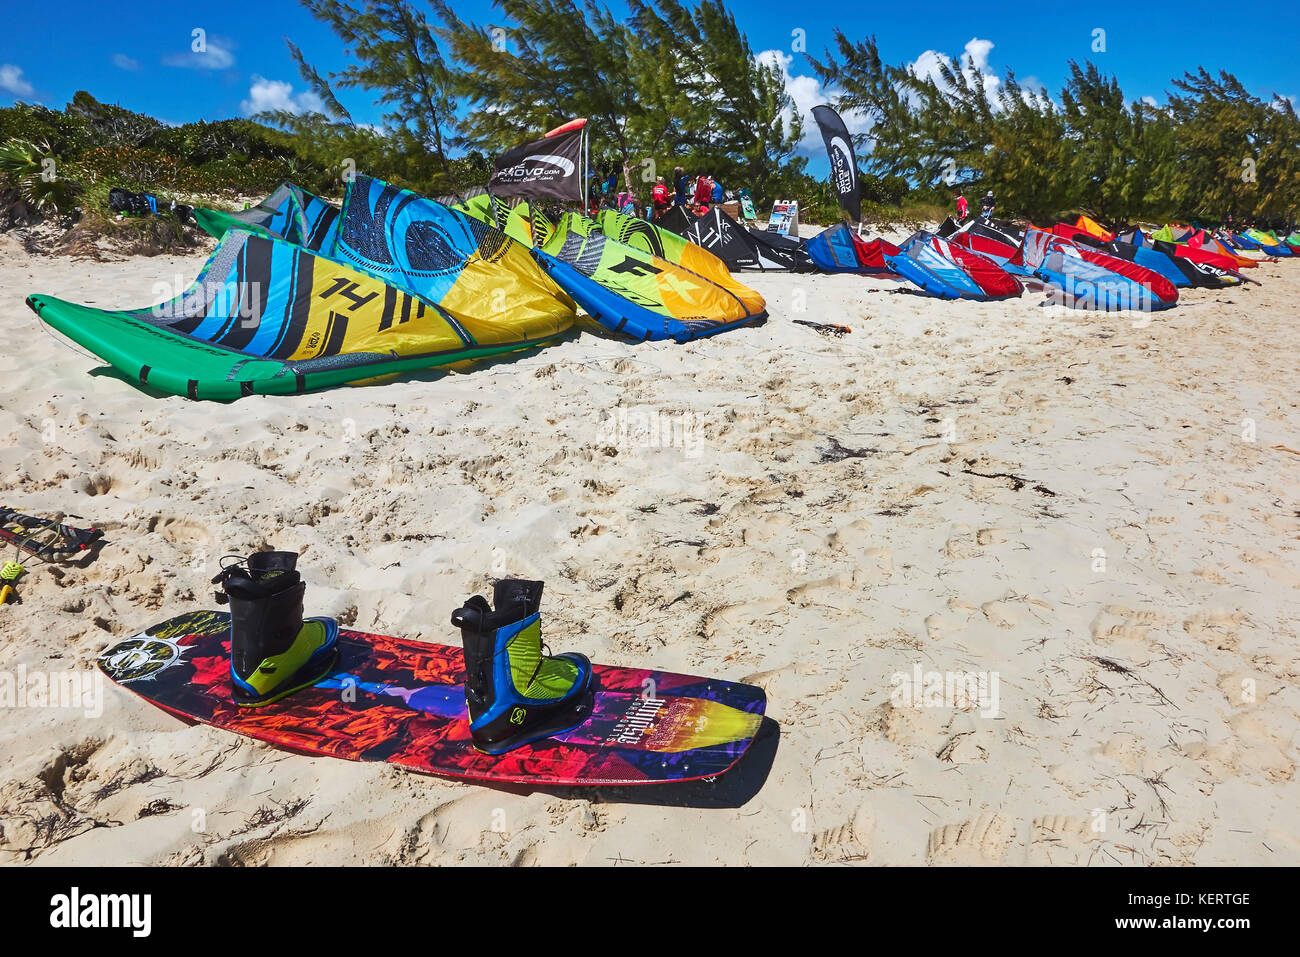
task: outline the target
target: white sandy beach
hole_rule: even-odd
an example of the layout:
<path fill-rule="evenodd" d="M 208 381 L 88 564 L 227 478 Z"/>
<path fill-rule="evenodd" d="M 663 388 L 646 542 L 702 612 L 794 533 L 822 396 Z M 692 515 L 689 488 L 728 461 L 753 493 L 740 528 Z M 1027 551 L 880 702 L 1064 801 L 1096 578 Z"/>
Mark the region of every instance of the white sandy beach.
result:
<path fill-rule="evenodd" d="M 1176 310 L 1138 318 L 1044 308 L 1034 292 L 1010 303 L 939 302 L 893 282 L 849 276 L 744 275 L 769 300 L 769 322 L 689 344 L 626 344 L 585 330 L 545 349 L 468 369 L 292 397 L 250 397 L 228 405 L 149 395 L 99 370 L 104 365 L 42 325 L 23 300 L 35 291 L 102 307 L 134 307 L 167 298 L 156 283 L 192 280 L 206 253 L 97 263 L 28 255 L 13 236 L 0 236 L 0 503 L 31 513 L 72 512 L 104 530 L 109 543 L 87 567 L 34 567 L 20 587 L 24 604 L 0 607 L 0 672 L 89 670 L 105 645 L 173 615 L 214 605 L 208 582 L 220 557 L 268 546 L 301 551 L 309 614 L 337 616 L 347 627 L 456 645 L 451 610 L 504 575 L 544 579 L 543 631 L 549 646 L 603 663 L 702 674 L 763 685 L 777 727 L 716 785 L 527 792 L 418 775 L 390 766 L 302 756 L 172 717 L 105 681 L 100 716 L 66 708 L 0 707 L 0 861 L 11 864 L 819 864 L 1300 865 L 1300 471 L 1296 355 L 1300 262 L 1270 263 L 1250 272 L 1263 283 L 1225 291 L 1184 290 Z M 998 709 L 900 706 L 892 676 L 922 671 L 987 673 L 996 679 Z M 845 323 L 852 333 L 827 339 L 793 319 Z M 669 448 L 646 440 L 641 421 L 682 435 Z"/>

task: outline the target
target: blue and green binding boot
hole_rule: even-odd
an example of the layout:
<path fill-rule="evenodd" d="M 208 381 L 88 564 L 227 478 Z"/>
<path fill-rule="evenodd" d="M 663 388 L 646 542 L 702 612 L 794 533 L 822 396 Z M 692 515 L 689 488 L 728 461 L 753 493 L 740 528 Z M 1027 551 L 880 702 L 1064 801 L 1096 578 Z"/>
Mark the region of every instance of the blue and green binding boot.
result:
<path fill-rule="evenodd" d="M 338 625 L 332 618 L 303 619 L 304 582 L 296 568 L 296 552 L 258 552 L 224 568 L 212 581 L 222 587 L 215 595 L 219 603 L 229 603 L 231 614 L 231 671 L 233 703 L 242 707 L 261 707 L 318 682 L 333 670 L 338 660 Z"/>
<path fill-rule="evenodd" d="M 496 756 L 529 743 L 576 728 L 590 717 L 592 704 L 592 671 L 590 661 L 581 654 L 544 655 L 540 621 L 541 582 L 509 579 L 497 582 L 494 590 L 495 612 L 484 597 L 475 595 L 453 614 L 452 624 L 461 629 L 466 669 L 465 691 L 472 738 L 477 750 Z"/>

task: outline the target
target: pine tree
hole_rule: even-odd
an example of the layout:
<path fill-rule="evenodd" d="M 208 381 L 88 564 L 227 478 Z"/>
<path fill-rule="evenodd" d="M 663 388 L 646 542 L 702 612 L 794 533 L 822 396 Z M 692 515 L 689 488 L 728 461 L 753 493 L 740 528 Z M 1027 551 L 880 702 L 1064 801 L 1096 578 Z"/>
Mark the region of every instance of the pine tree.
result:
<path fill-rule="evenodd" d="M 633 25 L 646 44 L 659 53 L 658 62 L 672 65 L 656 77 L 678 93 L 672 103 L 674 122 L 664 143 L 697 168 L 704 167 L 722 181 L 747 185 L 756 197 L 768 198 L 791 166 L 801 170 L 804 163 L 791 161 L 803 134 L 803 125 L 785 88 L 784 74 L 775 63 L 760 63 L 748 40 L 723 0 L 703 0 L 691 9 L 676 0 L 629 0 Z"/>
<path fill-rule="evenodd" d="M 440 159 L 446 156 L 445 130 L 453 122 L 454 102 L 450 92 L 451 75 L 425 16 L 405 0 L 368 0 L 363 9 L 339 0 L 302 0 L 313 16 L 325 23 L 347 44 L 349 54 L 358 61 L 330 78 L 340 87 L 365 89 L 377 93 L 377 102 L 392 108 L 383 118 L 388 127 L 407 130 L 415 140 Z M 327 87 L 320 92 L 327 103 L 338 104 Z"/>
<path fill-rule="evenodd" d="M 671 141 L 681 95 L 670 82 L 662 48 L 593 0 L 496 0 L 496 5 L 508 20 L 500 26 L 467 24 L 444 2 L 433 0 L 443 25 L 439 30 L 460 66 L 454 75 L 454 91 L 473 107 L 460 124 L 457 143 L 497 154 L 569 120 L 586 117 L 598 156 L 603 146 L 618 160 L 630 188 L 633 169 Z"/>

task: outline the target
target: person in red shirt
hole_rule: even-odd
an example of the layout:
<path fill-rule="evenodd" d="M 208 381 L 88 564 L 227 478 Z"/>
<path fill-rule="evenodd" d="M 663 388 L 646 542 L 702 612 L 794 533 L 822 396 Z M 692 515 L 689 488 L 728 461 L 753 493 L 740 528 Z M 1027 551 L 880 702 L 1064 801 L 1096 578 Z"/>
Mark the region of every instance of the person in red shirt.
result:
<path fill-rule="evenodd" d="M 652 191 L 652 201 L 656 218 L 663 215 L 667 210 L 671 200 L 670 192 L 665 183 L 664 179 L 661 175 L 657 180 L 656 184 Z"/>
<path fill-rule="evenodd" d="M 954 192 L 959 221 L 964 221 L 968 216 L 969 209 L 967 200 L 959 190 Z"/>
<path fill-rule="evenodd" d="M 701 173 L 697 180 L 694 195 L 694 202 L 698 208 L 707 210 L 708 205 L 711 201 L 712 197 L 713 186 L 711 178 L 707 173 Z"/>

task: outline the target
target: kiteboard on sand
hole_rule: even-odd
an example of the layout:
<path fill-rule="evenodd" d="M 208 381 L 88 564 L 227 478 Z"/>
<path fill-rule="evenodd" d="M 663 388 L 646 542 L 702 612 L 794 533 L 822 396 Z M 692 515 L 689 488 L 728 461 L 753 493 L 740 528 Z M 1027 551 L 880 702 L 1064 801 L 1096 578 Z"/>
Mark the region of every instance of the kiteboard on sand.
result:
<path fill-rule="evenodd" d="M 327 678 L 276 703 L 255 709 L 240 708 L 231 701 L 229 613 L 202 610 L 173 618 L 112 646 L 99 656 L 98 665 L 111 679 L 155 705 L 178 716 L 310 754 L 396 764 L 414 771 L 473 780 L 545 785 L 636 785 L 708 779 L 726 772 L 742 757 L 761 725 L 766 702 L 764 690 L 749 685 L 649 670 L 594 666 L 594 704 L 590 718 L 575 729 L 498 756 L 481 753 L 472 744 L 465 701 L 463 656 L 461 648 L 343 630 L 339 634 L 340 663 Z"/>

